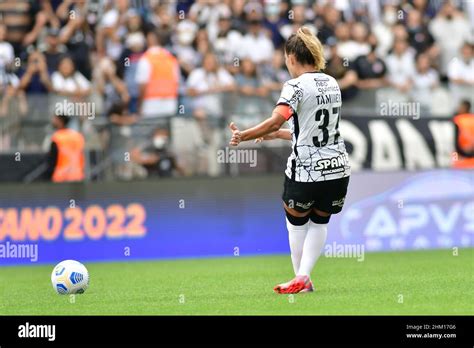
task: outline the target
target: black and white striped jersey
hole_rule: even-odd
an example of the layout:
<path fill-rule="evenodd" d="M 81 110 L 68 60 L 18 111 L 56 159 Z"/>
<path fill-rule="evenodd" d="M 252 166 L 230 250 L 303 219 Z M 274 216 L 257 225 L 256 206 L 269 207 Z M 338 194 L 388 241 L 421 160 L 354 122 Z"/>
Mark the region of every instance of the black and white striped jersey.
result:
<path fill-rule="evenodd" d="M 295 181 L 302 182 L 314 182 L 338 179 L 350 175 L 350 167 L 344 142 L 339 133 L 340 110 L 342 102 L 340 89 L 336 80 L 332 77 L 323 73 L 309 72 L 288 81 L 284 84 L 278 104 L 287 104 L 293 109 L 293 116 L 288 120 L 292 134 L 292 153 L 288 159 L 287 168 L 285 172 L 288 177 Z"/>

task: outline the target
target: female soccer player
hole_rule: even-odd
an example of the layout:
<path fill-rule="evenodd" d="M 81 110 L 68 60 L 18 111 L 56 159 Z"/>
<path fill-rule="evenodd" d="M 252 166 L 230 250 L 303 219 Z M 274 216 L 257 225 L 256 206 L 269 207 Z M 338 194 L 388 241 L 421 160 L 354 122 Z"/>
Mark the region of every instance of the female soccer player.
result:
<path fill-rule="evenodd" d="M 292 263 L 296 278 L 290 281 L 276 286 L 274 292 L 285 294 L 314 291 L 310 275 L 313 268 L 321 253 L 326 240 L 328 223 L 332 214 L 339 213 L 343 207 L 350 175 L 350 168 L 344 142 L 339 133 L 339 125 L 341 101 L 341 94 L 338 84 L 334 78 L 321 72 L 325 67 L 322 44 L 306 27 L 302 27 L 295 34 L 291 35 L 285 45 L 285 62 L 292 79 L 284 84 L 281 95 L 271 117 L 254 127 L 241 131 L 233 122 L 229 126 L 232 132 L 230 146 L 237 146 L 240 142 L 256 139 L 258 141 L 278 138 L 292 140 L 292 153 L 288 159 L 283 193 L 282 197 L 286 214 L 286 224 L 288 229 Z M 285 121 L 289 121 L 290 129 L 280 129 Z"/>

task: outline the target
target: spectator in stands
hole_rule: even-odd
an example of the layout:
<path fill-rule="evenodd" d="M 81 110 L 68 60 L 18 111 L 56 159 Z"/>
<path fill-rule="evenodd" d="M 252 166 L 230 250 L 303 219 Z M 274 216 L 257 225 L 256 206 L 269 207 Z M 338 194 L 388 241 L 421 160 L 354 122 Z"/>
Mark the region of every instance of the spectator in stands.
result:
<path fill-rule="evenodd" d="M 0 75 L 4 74 L 7 66 L 11 65 L 13 63 L 15 56 L 14 50 L 12 45 L 7 39 L 7 26 L 0 22 Z"/>
<path fill-rule="evenodd" d="M 231 19 L 230 15 L 220 15 L 218 22 L 218 29 L 216 38 L 213 41 L 213 48 L 215 52 L 220 63 L 224 66 L 229 70 L 235 68 L 234 72 L 238 72 L 238 66 L 235 58 L 238 56 L 240 48 L 240 44 L 242 40 L 242 35 L 237 31 L 232 29 L 231 24 Z"/>
<path fill-rule="evenodd" d="M 133 148 L 131 152 L 131 160 L 135 163 L 145 167 L 147 177 L 169 177 L 178 175 L 184 175 L 185 173 L 183 169 L 178 163 L 176 155 L 169 149 L 169 131 L 163 128 L 157 128 L 153 133 L 151 143 L 146 144 Z"/>
<path fill-rule="evenodd" d="M 356 22 L 351 26 L 352 36 L 354 43 L 353 53 L 357 59 L 357 57 L 362 55 L 366 55 L 370 52 L 371 48 L 368 42 L 369 33 L 366 25 L 362 22 Z"/>
<path fill-rule="evenodd" d="M 358 91 L 357 84 L 358 79 L 357 74 L 353 67 L 353 64 L 346 59 L 345 61 L 338 53 L 338 47 L 336 41 L 330 40 L 326 43 L 330 48 L 330 59 L 328 60 L 325 72 L 326 73 L 334 77 L 337 81 L 341 90 L 341 95 L 344 100 L 349 100 L 355 97 Z"/>
<path fill-rule="evenodd" d="M 341 21 L 341 13 L 335 8 L 326 4 L 323 16 L 324 21 L 322 22 L 321 26 L 318 31 L 318 37 L 324 45 L 329 39 L 333 40 L 337 37 L 335 33 L 337 27 Z"/>
<path fill-rule="evenodd" d="M 186 79 L 190 73 L 198 64 L 201 60 L 201 58 L 193 46 L 193 41 L 195 40 L 198 29 L 198 27 L 195 23 L 188 19 L 184 19 L 178 23 L 176 29 L 176 33 L 174 37 L 173 51 L 177 58 L 183 75 Z M 206 51 L 207 51 L 209 47 L 206 47 Z"/>
<path fill-rule="evenodd" d="M 53 91 L 58 95 L 74 99 L 75 100 L 81 100 L 90 95 L 91 89 L 90 81 L 86 79 L 86 77 L 76 70 L 75 65 L 71 57 L 65 56 L 59 61 L 58 70 L 53 73 L 51 77 Z"/>
<path fill-rule="evenodd" d="M 465 41 L 460 50 L 460 57 L 455 57 L 448 66 L 447 73 L 449 80 L 449 85 L 454 105 L 457 105 L 463 99 L 472 99 L 474 92 L 474 62 L 473 45 Z"/>
<path fill-rule="evenodd" d="M 358 77 L 357 86 L 360 89 L 377 89 L 386 86 L 387 82 L 385 77 L 387 70 L 386 66 L 383 60 L 377 55 L 376 50 L 377 46 L 374 41 L 371 45 L 370 52 L 366 55 L 362 55 L 357 58 L 353 63 L 353 67 L 356 72 Z M 371 39 L 375 40 L 374 35 Z"/>
<path fill-rule="evenodd" d="M 39 11 L 35 15 L 34 21 L 34 25 L 32 29 L 23 39 L 23 46 L 28 48 L 28 46 L 36 43 L 44 29 L 47 25 L 51 28 L 58 29 L 60 26 L 60 22 L 53 10 L 50 1 L 39 1 L 38 7 L 35 11 Z"/>
<path fill-rule="evenodd" d="M 353 22 L 360 22 L 368 24 L 372 21 L 376 22 L 379 20 L 380 12 L 380 1 L 362 1 L 357 0 L 353 1 L 349 1 L 345 4 L 351 6 L 344 12 L 346 16 L 348 21 Z"/>
<path fill-rule="evenodd" d="M 7 26 L 0 23 L 0 95 L 1 99 L 0 106 L 0 117 L 6 116 L 10 105 L 10 101 L 17 95 L 16 90 L 19 84 L 19 79 L 15 73 L 14 68 L 14 59 L 15 59 L 13 46 L 7 41 Z"/>
<path fill-rule="evenodd" d="M 346 60 L 352 58 L 346 56 L 352 54 L 350 51 L 353 44 L 352 40 L 350 40 L 350 28 L 348 23 L 342 22 L 337 27 L 335 33 L 336 37 L 335 41 L 331 40 L 325 44 L 332 48 L 336 44 L 336 51 L 338 56 L 346 58 Z M 357 58 L 354 55 L 353 59 Z M 331 53 L 333 51 L 331 48 Z"/>
<path fill-rule="evenodd" d="M 420 53 L 416 59 L 416 71 L 412 78 L 413 90 L 412 88 L 411 95 L 413 100 L 419 103 L 422 109 L 421 114 L 430 114 L 430 108 L 433 96 L 432 92 L 439 84 L 439 76 L 436 70 L 431 67 L 430 63 L 430 59 L 427 53 Z"/>
<path fill-rule="evenodd" d="M 47 64 L 45 56 L 40 51 L 33 51 L 28 58 L 27 66 L 21 77 L 19 85 L 19 91 L 27 93 L 28 103 L 20 103 L 20 113 L 25 115 L 30 109 L 29 116 L 33 116 L 35 114 L 44 115 L 48 113 L 48 93 L 53 90 L 51 82 L 49 77 Z"/>
<path fill-rule="evenodd" d="M 137 12 L 132 9 L 127 12 L 128 8 L 128 0 L 120 0 L 115 5 L 113 1 L 109 1 L 105 3 L 105 10 L 103 15 L 96 30 L 95 40 L 99 56 L 106 55 L 114 60 L 119 58 L 123 48 L 121 37 L 125 36 L 127 29 L 124 24 L 130 22 L 139 27 L 141 23 L 141 18 Z"/>
<path fill-rule="evenodd" d="M 425 23 L 432 19 L 436 14 L 436 10 L 437 11 L 435 2 L 430 1 L 426 0 L 413 0 L 410 4 L 414 7 L 409 9 L 409 11 L 413 10 L 413 9 L 418 11 L 421 15 L 421 16 L 423 23 Z"/>
<path fill-rule="evenodd" d="M 86 19 L 87 12 L 79 6 L 78 9 L 73 16 L 69 17 L 67 24 L 61 29 L 59 37 L 60 43 L 65 44 L 68 50 L 68 54 L 72 59 L 77 69 L 85 78 L 90 79 L 92 75 L 92 70 L 90 60 L 90 55 L 91 49 L 94 43 L 94 37 L 91 29 Z"/>
<path fill-rule="evenodd" d="M 306 8 L 305 4 L 301 3 L 294 3 L 293 1 L 293 5 L 291 8 L 291 23 L 282 26 L 280 30 L 281 35 L 286 41 L 290 36 L 291 34 L 295 33 L 300 27 L 305 26 L 311 30 L 313 34 L 317 33 L 316 27 L 312 24 L 307 21 L 306 16 Z"/>
<path fill-rule="evenodd" d="M 199 26 L 203 27 L 208 24 L 214 14 L 215 8 L 217 4 L 217 1 L 197 0 L 192 5 L 189 10 L 188 14 L 190 19 L 194 22 L 196 22 Z"/>
<path fill-rule="evenodd" d="M 262 76 L 264 85 L 270 92 L 271 99 L 273 103 L 276 103 L 280 96 L 283 84 L 291 78 L 285 65 L 285 60 L 283 50 L 280 49 L 275 51 L 271 64 L 266 64 L 262 66 Z"/>
<path fill-rule="evenodd" d="M 394 38 L 394 33 L 392 29 L 398 19 L 397 7 L 389 2 L 383 5 L 383 14 L 381 20 L 375 23 L 372 27 L 372 33 L 376 36 L 378 45 L 377 46 L 377 53 L 383 58 L 385 58 L 390 50 L 393 46 Z"/>
<path fill-rule="evenodd" d="M 121 179 L 131 179 L 134 175 L 135 172 L 142 172 L 128 160 L 127 154 L 131 148 L 132 136 L 132 130 L 131 126 L 135 124 L 139 119 L 138 115 L 129 113 L 127 109 L 127 105 L 120 101 L 114 103 L 107 112 L 109 123 L 108 132 L 106 133 L 108 154 L 112 164 L 111 169 L 114 178 Z"/>
<path fill-rule="evenodd" d="M 208 52 L 204 57 L 202 68 L 197 68 L 190 73 L 187 82 L 187 92 L 190 97 L 193 97 L 193 114 L 200 126 L 204 141 L 209 143 L 210 139 L 210 133 L 208 119 L 210 117 L 214 123 L 222 118 L 223 114 L 222 97 L 222 93 L 235 90 L 235 84 L 234 79 L 230 73 L 220 66 L 214 53 Z"/>
<path fill-rule="evenodd" d="M 18 76 L 14 73 L 12 68 L 8 67 L 0 79 L 0 95 L 2 98 L 0 104 L 0 117 L 6 116 L 9 112 L 10 106 L 10 102 L 15 100 L 15 96 L 23 97 L 23 91 L 16 92 L 19 85 L 19 80 Z M 25 107 L 24 107 L 19 110 L 23 110 L 21 113 L 24 114 Z M 23 100 L 23 107 L 25 103 Z"/>
<path fill-rule="evenodd" d="M 94 72 L 94 80 L 98 93 L 102 96 L 104 103 L 104 110 L 109 110 L 113 104 L 122 103 L 128 106 L 130 99 L 126 84 L 117 75 L 115 63 L 109 57 L 104 57 L 97 65 L 97 67 Z"/>
<path fill-rule="evenodd" d="M 15 56 L 13 47 L 10 42 L 6 41 L 7 35 L 7 28 L 4 24 L 0 23 L 0 91 L 4 92 L 9 84 L 15 80 L 13 72 L 13 65 Z"/>
<path fill-rule="evenodd" d="M 421 53 L 433 48 L 434 40 L 427 27 L 423 22 L 422 14 L 417 10 L 412 10 L 408 12 L 407 23 L 408 41 L 411 47 L 415 49 L 417 53 Z"/>
<path fill-rule="evenodd" d="M 268 63 L 271 61 L 273 55 L 274 49 L 272 41 L 267 36 L 262 24 L 262 19 L 257 15 L 250 15 L 247 22 L 248 28 L 247 34 L 243 37 L 240 48 L 240 58 L 250 58 L 255 64 Z"/>
<path fill-rule="evenodd" d="M 239 96 L 236 113 L 239 115 L 249 117 L 252 119 L 251 123 L 253 124 L 258 123 L 261 118 L 264 117 L 269 108 L 266 98 L 269 93 L 268 89 L 263 84 L 257 72 L 257 67 L 251 60 L 246 58 L 241 61 L 240 73 L 236 77 L 237 89 Z"/>
<path fill-rule="evenodd" d="M 281 14 L 286 12 L 283 8 L 288 5 L 279 1 L 264 1 L 264 11 L 265 15 L 264 20 L 264 26 L 271 36 L 273 46 L 277 48 L 282 46 L 285 41 L 280 32 L 280 28 L 288 23 L 289 21 L 288 17 Z"/>
<path fill-rule="evenodd" d="M 52 88 L 55 95 L 52 99 L 51 105 L 57 106 L 65 102 L 70 103 L 83 103 L 88 101 L 91 94 L 91 83 L 83 74 L 76 70 L 75 65 L 71 57 L 65 56 L 59 61 L 58 70 L 51 75 Z M 69 124 L 70 128 L 78 130 L 82 128 L 84 125 L 85 116 L 90 117 L 95 116 L 93 115 L 84 114 L 89 110 L 82 108 L 80 112 L 83 112 L 83 114 L 75 114 L 76 109 L 74 109 L 74 116 L 81 116 L 73 119 Z M 87 133 L 90 129 L 90 124 L 86 123 L 86 127 L 89 127 Z M 80 105 L 78 104 L 69 104 L 72 105 Z"/>
<path fill-rule="evenodd" d="M 400 23 L 395 24 L 392 29 L 393 33 L 394 42 L 397 40 L 406 40 L 408 43 L 409 35 L 405 25 L 403 23 L 399 22 Z M 415 54 L 414 50 L 412 49 L 410 50 L 413 50 L 413 54 Z"/>
<path fill-rule="evenodd" d="M 177 113 L 178 103 L 178 92 L 180 75 L 179 64 L 176 58 L 167 50 L 162 45 L 166 39 L 160 32 L 152 31 L 147 34 L 148 46 L 149 47 L 140 59 L 138 63 L 136 74 L 136 82 L 140 85 L 139 111 L 144 118 L 169 117 L 173 116 Z"/>
<path fill-rule="evenodd" d="M 67 0 L 63 0 L 56 9 L 56 15 L 62 23 L 67 23 L 70 17 L 74 17 L 77 15 L 83 16 L 87 14 L 87 10 L 88 2 L 84 1 Z M 73 16 L 70 14 L 74 14 Z M 110 1 L 112 0 L 107 0 Z"/>
<path fill-rule="evenodd" d="M 152 11 L 147 19 L 148 24 L 147 32 L 155 31 L 160 33 L 160 45 L 164 47 L 169 47 L 171 44 L 171 38 L 175 28 L 175 24 L 173 19 L 175 16 L 174 12 L 175 8 L 173 2 L 167 2 L 165 1 L 161 2 L 157 1 L 153 6 Z"/>
<path fill-rule="evenodd" d="M 121 28 L 122 30 L 118 32 L 123 35 L 120 36 L 127 38 L 130 35 L 134 34 L 143 35 L 145 30 L 143 21 L 141 16 L 137 10 L 133 9 L 129 9 L 125 14 L 124 20 L 126 24 Z M 120 52 L 122 52 L 124 48 L 123 42 L 121 40 L 120 45 Z"/>
<path fill-rule="evenodd" d="M 85 159 L 84 155 L 85 145 L 85 140 L 82 134 L 74 130 L 67 127 L 70 119 L 70 117 L 62 115 L 55 115 L 52 122 L 53 126 L 56 130 L 52 136 L 50 150 L 48 154 L 47 163 L 46 177 L 55 182 L 67 182 L 80 181 L 84 180 L 85 174 Z"/>
<path fill-rule="evenodd" d="M 232 14 L 231 21 L 231 27 L 241 33 L 245 33 L 246 29 L 245 13 L 244 9 L 245 9 L 246 0 L 233 0 L 230 5 Z"/>
<path fill-rule="evenodd" d="M 34 17 L 38 10 L 33 1 L 25 0 L 5 0 L 0 2 L 0 18 L 2 19 L 2 23 L 7 27 L 6 34 L 6 40 L 14 47 L 15 56 L 19 57 L 24 49 L 24 43 L 28 44 L 32 43 L 31 39 L 25 40 L 30 32 L 34 21 Z"/>
<path fill-rule="evenodd" d="M 110 108 L 107 112 L 107 115 L 111 124 L 118 126 L 129 126 L 137 122 L 139 118 L 137 114 L 132 114 L 128 112 L 126 104 L 120 101 L 115 102 L 117 103 L 112 104 Z M 128 133 L 128 131 L 124 131 L 123 133 Z"/>
<path fill-rule="evenodd" d="M 407 41 L 402 39 L 396 39 L 394 44 L 393 51 L 386 59 L 386 63 L 388 71 L 388 80 L 391 86 L 403 93 L 408 93 L 412 85 L 411 79 L 415 73 L 415 66 L 413 53 L 409 50 Z"/>
<path fill-rule="evenodd" d="M 464 42 L 469 41 L 472 39 L 471 29 L 468 21 L 465 17 L 463 13 L 459 12 L 451 0 L 447 0 L 443 4 L 441 9 L 435 18 L 430 22 L 429 27 L 430 31 L 435 39 L 440 48 L 441 60 L 440 69 L 442 75 L 447 75 L 447 68 L 449 63 L 458 53 Z"/>
<path fill-rule="evenodd" d="M 138 114 L 129 113 L 127 109 L 127 105 L 121 101 L 116 101 L 118 102 L 113 103 L 107 113 L 107 115 L 111 124 L 121 127 L 124 126 L 129 126 L 136 123 L 139 119 Z M 128 131 L 124 131 L 123 133 L 128 133 Z"/>
<path fill-rule="evenodd" d="M 352 39 L 350 25 L 343 22 L 336 28 L 337 48 L 337 55 L 345 61 L 352 61 L 356 59 L 360 55 L 364 53 L 360 49 L 360 45 Z M 327 43 L 328 45 L 332 45 L 332 41 L 331 43 Z"/>
<path fill-rule="evenodd" d="M 219 19 L 222 17 L 227 18 L 231 18 L 231 12 L 230 8 L 227 4 L 216 1 L 214 4 L 210 4 L 207 0 L 208 11 L 207 14 L 208 18 L 204 24 L 198 24 L 203 28 L 205 28 L 208 34 L 210 41 L 214 42 L 217 36 L 219 29 Z M 191 11 L 189 18 L 193 18 Z"/>
<path fill-rule="evenodd" d="M 127 34 L 125 43 L 125 48 L 117 66 L 117 75 L 125 82 L 130 99 L 128 107 L 130 113 L 138 113 L 138 104 L 140 93 L 140 89 L 136 80 L 136 76 L 138 67 L 138 63 L 143 54 L 145 47 L 145 42 L 146 40 L 144 36 L 140 31 Z"/>
<path fill-rule="evenodd" d="M 466 15 L 466 17 L 471 25 L 471 29 L 473 27 L 474 19 L 474 2 L 470 1 L 464 1 L 460 3 L 463 10 Z"/>
<path fill-rule="evenodd" d="M 194 49 L 196 54 L 196 58 L 195 59 L 196 63 L 195 68 L 197 68 L 202 67 L 203 63 L 203 59 L 206 54 L 210 51 L 212 51 L 212 48 L 208 38 L 207 31 L 204 29 L 200 29 L 196 34 L 195 38 L 193 42 L 192 46 Z"/>
<path fill-rule="evenodd" d="M 67 51 L 66 45 L 60 44 L 59 37 L 60 30 L 55 28 L 51 28 L 47 30 L 46 42 L 46 46 L 43 52 L 44 57 L 45 56 L 48 72 L 50 75 L 58 69 L 59 62 L 61 58 Z"/>
<path fill-rule="evenodd" d="M 139 10 L 133 9 L 127 9 L 129 10 L 125 12 L 124 21 L 124 25 L 126 33 L 134 33 L 141 32 L 141 33 L 145 32 L 145 24 L 143 21 L 142 17 L 138 11 Z"/>

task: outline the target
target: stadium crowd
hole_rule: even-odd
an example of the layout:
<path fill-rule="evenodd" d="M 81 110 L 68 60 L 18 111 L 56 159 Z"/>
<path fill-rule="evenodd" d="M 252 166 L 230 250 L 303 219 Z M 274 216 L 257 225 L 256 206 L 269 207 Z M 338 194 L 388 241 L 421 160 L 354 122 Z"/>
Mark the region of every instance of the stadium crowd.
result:
<path fill-rule="evenodd" d="M 106 131 L 99 131 L 98 142 L 107 148 L 115 177 L 125 178 L 153 175 L 194 174 L 218 175 L 219 169 L 214 162 L 216 148 L 222 145 L 222 130 L 229 117 L 243 125 L 256 123 L 271 111 L 283 84 L 289 77 L 282 48 L 285 40 L 301 26 L 309 27 L 323 43 L 327 60 L 326 72 L 338 80 L 346 107 L 360 104 L 361 96 L 383 90 L 394 100 L 409 100 L 420 104 L 424 115 L 434 114 L 453 115 L 463 100 L 472 100 L 474 88 L 474 2 L 441 0 L 267 0 L 263 1 L 243 0 L 102 0 L 0 0 L 0 119 L 50 118 L 54 114 L 65 114 L 69 105 L 73 107 L 69 127 L 78 130 L 87 138 L 97 132 L 96 121 L 102 119 Z M 170 149 L 170 139 L 177 136 L 170 132 L 169 120 L 181 116 L 194 120 L 194 137 L 187 137 L 185 128 L 177 148 Z M 153 125 L 147 142 L 131 141 L 133 131 L 140 125 L 146 129 Z M 15 145 L 14 137 L 3 131 L 1 145 L 6 150 Z M 86 110 L 82 103 L 91 103 L 90 115 Z M 131 160 L 124 161 L 124 153 L 130 155 Z"/>

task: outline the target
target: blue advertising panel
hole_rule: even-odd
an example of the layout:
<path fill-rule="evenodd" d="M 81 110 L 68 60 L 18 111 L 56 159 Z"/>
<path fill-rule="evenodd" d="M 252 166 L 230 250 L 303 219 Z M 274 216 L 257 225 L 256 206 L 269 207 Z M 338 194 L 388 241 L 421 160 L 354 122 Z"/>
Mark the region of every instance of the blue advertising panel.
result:
<path fill-rule="evenodd" d="M 472 247 L 474 231 L 474 171 L 466 171 L 445 170 L 414 173 L 373 175 L 369 174 L 355 178 L 357 183 L 352 186 L 354 191 L 373 188 L 379 181 L 387 186 L 386 188 L 375 188 L 376 192 L 363 198 L 351 199 L 337 219 L 336 238 L 339 243 L 349 243 L 364 244 L 366 251 L 375 251 Z M 358 196 L 355 191 L 353 196 Z"/>
<path fill-rule="evenodd" d="M 7 254 L 13 243 L 37 246 L 38 254 L 36 262 L 56 262 L 64 259 L 93 260 L 119 260 L 241 255 L 250 254 L 284 252 L 287 248 L 285 222 L 279 195 L 283 177 L 252 179 L 227 179 L 171 180 L 152 182 L 143 182 L 60 185 L 47 184 L 24 186 L 11 186 L 4 188 L 0 203 L 0 241 Z M 0 264 L 30 263 L 32 259 L 3 254 L 0 248 Z"/>
<path fill-rule="evenodd" d="M 54 263 L 66 259 L 76 259 L 82 261 L 97 261 L 245 255 L 288 253 L 289 249 L 281 196 L 283 176 L 263 177 L 204 179 L 174 179 L 158 181 L 56 185 L 50 184 L 10 185 L 1 187 L 0 208 L 0 264 Z M 426 248 L 471 247 L 474 230 L 474 171 L 440 170 L 438 171 L 386 173 L 363 172 L 352 174 L 344 210 L 331 219 L 327 243 L 352 244 L 363 245 L 367 251 L 403 250 Z"/>

